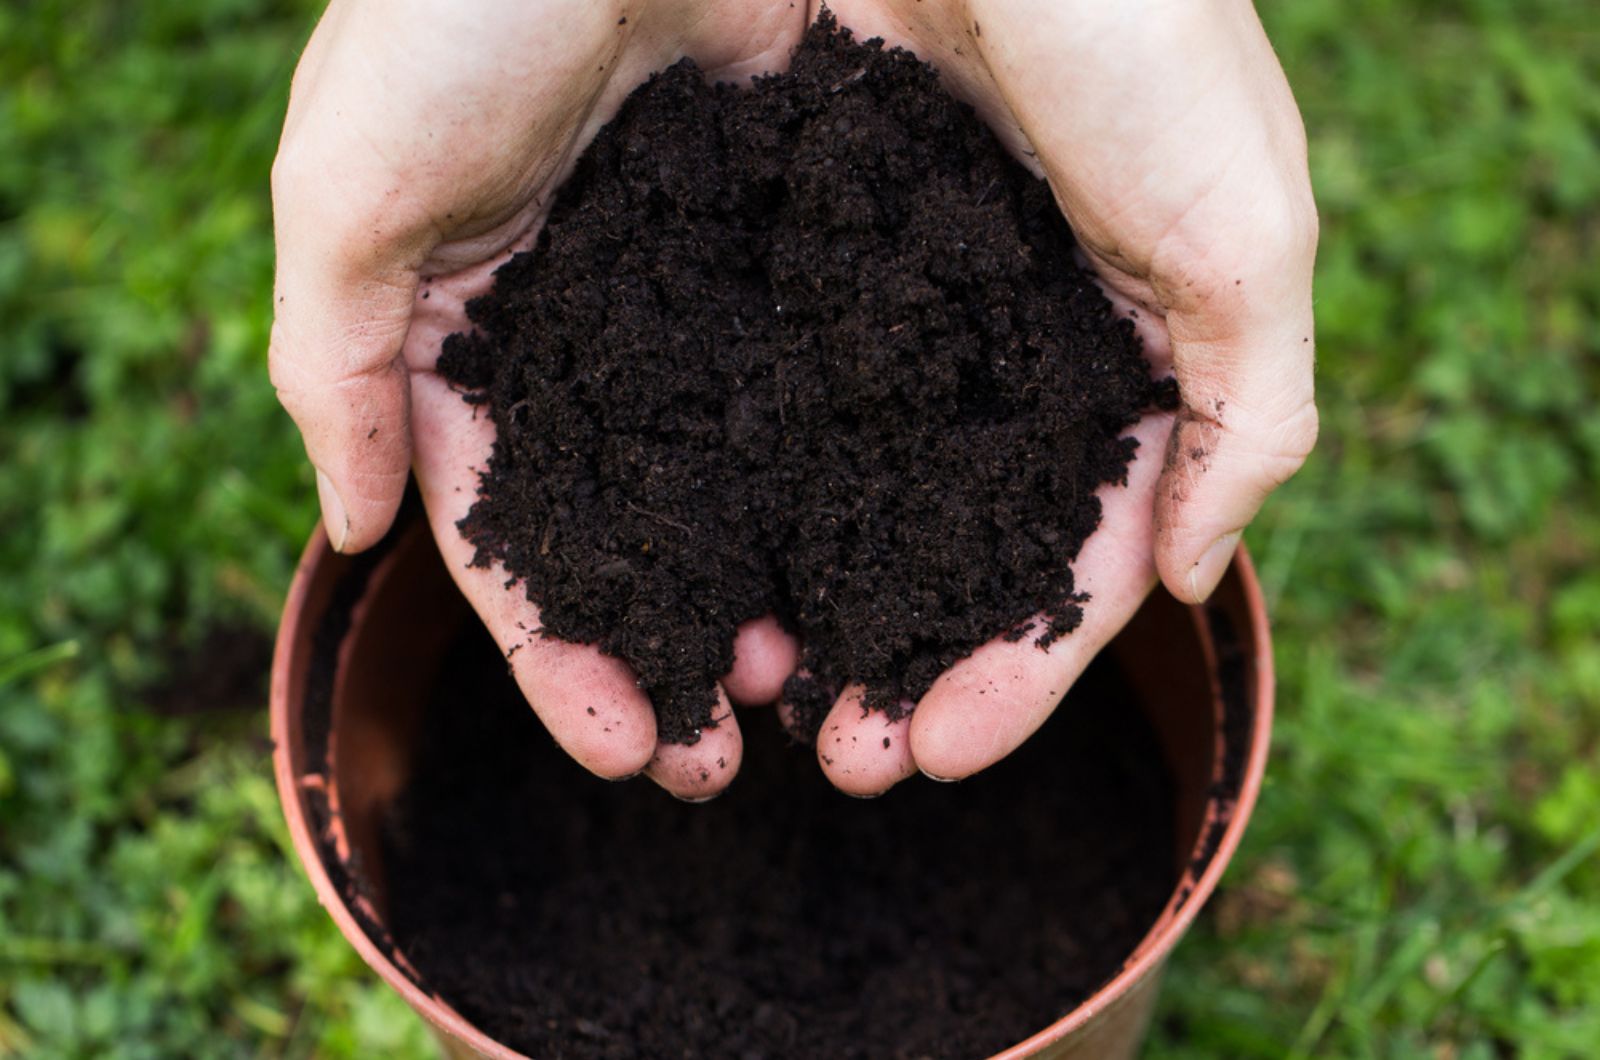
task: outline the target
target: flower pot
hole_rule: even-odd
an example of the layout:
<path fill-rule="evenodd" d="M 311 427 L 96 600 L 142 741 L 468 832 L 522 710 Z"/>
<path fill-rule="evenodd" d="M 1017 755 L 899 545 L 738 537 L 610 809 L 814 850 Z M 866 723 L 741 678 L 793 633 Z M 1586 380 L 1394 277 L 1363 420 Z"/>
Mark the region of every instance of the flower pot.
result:
<path fill-rule="evenodd" d="M 495 1041 L 422 987 L 385 929 L 386 893 L 380 835 L 382 812 L 405 785 L 418 739 L 422 707 L 447 647 L 471 614 L 445 571 L 423 521 L 407 519 L 378 548 L 354 558 L 334 553 L 319 530 L 306 548 L 286 603 L 273 666 L 271 717 L 277 784 L 293 842 L 322 904 L 363 959 L 429 1023 L 450 1056 L 516 1058 L 523 1055 Z M 1272 709 L 1273 677 L 1267 618 L 1250 562 L 1242 547 L 1230 572 L 1206 606 L 1188 607 L 1157 591 L 1107 651 L 1138 664 L 1122 668 L 1166 758 L 1174 794 L 1176 886 L 1159 917 L 1117 973 L 1066 1016 L 997 1054 L 1002 1057 L 1066 1057 L 1114 1060 L 1135 1055 L 1147 1027 L 1168 956 L 1210 894 L 1239 842 L 1259 788 L 1266 758 Z"/>

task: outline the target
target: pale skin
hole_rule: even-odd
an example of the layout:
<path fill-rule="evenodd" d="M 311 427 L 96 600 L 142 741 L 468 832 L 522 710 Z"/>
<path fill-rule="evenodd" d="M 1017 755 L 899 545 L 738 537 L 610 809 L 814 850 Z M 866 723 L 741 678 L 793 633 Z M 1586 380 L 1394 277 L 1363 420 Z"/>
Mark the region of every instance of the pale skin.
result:
<path fill-rule="evenodd" d="M 876 795 L 917 772 L 952 781 L 985 769 L 1025 741 L 1158 581 L 1183 601 L 1204 601 L 1222 577 L 1241 533 L 1268 494 L 1297 470 L 1316 440 L 1311 279 L 1317 234 L 1300 114 L 1252 7 L 1242 0 L 967 0 L 836 0 L 830 8 L 860 38 L 879 36 L 935 64 L 950 90 L 973 105 L 1017 157 L 1046 179 L 1118 311 L 1134 315 L 1156 373 L 1177 375 L 1184 403 L 1176 414 L 1151 413 L 1134 430 L 1141 444 L 1126 485 L 1103 488 L 1104 522 L 1073 563 L 1080 589 L 1092 594 L 1082 626 L 1044 652 L 1028 642 L 991 642 L 950 668 L 899 722 L 859 709 L 860 688 L 844 688 L 818 739 L 819 762 L 833 784 L 852 795 Z M 519 686 L 554 738 L 586 769 L 609 778 L 646 774 L 677 797 L 699 801 L 721 792 L 737 771 L 743 741 L 732 709 L 694 745 L 658 744 L 652 709 L 625 664 L 593 648 L 537 637 L 538 611 L 498 568 L 477 568 L 455 524 L 470 507 L 495 431 L 433 372 L 442 338 L 465 327 L 464 300 L 487 289 L 493 268 L 533 242 L 554 191 L 594 133 L 647 76 L 687 54 L 715 79 L 737 81 L 784 67 L 817 5 L 783 0 L 333 0 L 297 68 L 273 182 L 278 257 L 271 379 L 306 440 L 330 541 L 346 553 L 371 547 L 393 522 L 408 475 L 415 472 L 438 546 L 464 594 L 509 656 Z M 798 645 L 768 617 L 742 626 L 720 694 L 741 707 L 773 703 L 798 657 Z"/>

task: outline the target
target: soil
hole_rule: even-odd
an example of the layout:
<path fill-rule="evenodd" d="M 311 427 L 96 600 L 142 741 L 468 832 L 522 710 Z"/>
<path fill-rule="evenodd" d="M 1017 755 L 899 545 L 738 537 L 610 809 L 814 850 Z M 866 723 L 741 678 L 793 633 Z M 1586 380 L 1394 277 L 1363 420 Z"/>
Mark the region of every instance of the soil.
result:
<path fill-rule="evenodd" d="M 598 135 L 557 197 L 536 247 L 500 268 L 492 291 L 467 307 L 475 331 L 447 339 L 438 369 L 492 416 L 499 439 L 463 529 L 484 564 L 499 560 L 541 608 L 544 634 L 598 645 L 630 663 L 656 706 L 661 740 L 693 743 L 716 707 L 714 682 L 730 669 L 736 625 L 771 611 L 804 642 L 803 672 L 786 690 L 801 738 L 812 738 L 834 694 L 848 679 L 866 683 L 868 705 L 897 715 L 953 662 L 996 635 L 1031 636 L 1042 646 L 1077 626 L 1086 597 L 1076 593 L 1070 563 L 1101 518 L 1096 488 L 1123 481 L 1137 443 L 1123 434 L 1151 405 L 1175 405 L 1175 383 L 1153 380 L 1134 333 L 1074 259 L 1075 243 L 1046 186 L 1010 157 L 969 108 L 944 93 L 933 70 L 906 52 L 856 42 L 825 14 L 807 34 L 787 73 L 760 78 L 749 89 L 710 85 L 687 59 L 642 85 Z"/>
<path fill-rule="evenodd" d="M 568 760 L 542 731 L 482 630 L 474 629 L 451 651 L 426 711 L 416 771 L 385 823 L 389 945 L 403 953 L 423 984 L 496 1039 L 535 1057 L 971 1057 L 1012 1045 L 1066 1013 L 1117 971 L 1153 923 L 1174 886 L 1172 792 L 1155 738 L 1116 671 L 1098 661 L 1039 735 L 1004 763 L 961 785 L 906 785 L 875 801 L 855 802 L 835 792 L 772 725 L 746 725 L 746 765 L 726 796 L 704 806 L 686 806 L 649 785 L 602 783 Z"/>

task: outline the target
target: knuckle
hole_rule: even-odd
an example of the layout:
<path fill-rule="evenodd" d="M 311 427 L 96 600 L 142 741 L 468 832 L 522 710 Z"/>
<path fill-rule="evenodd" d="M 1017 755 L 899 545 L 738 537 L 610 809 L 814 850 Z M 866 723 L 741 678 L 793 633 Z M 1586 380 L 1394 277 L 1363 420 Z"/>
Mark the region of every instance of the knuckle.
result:
<path fill-rule="evenodd" d="M 1311 189 L 1308 183 L 1301 193 L 1304 237 L 1313 256 L 1320 241 L 1321 227 L 1320 214 Z"/>
<path fill-rule="evenodd" d="M 269 182 L 274 210 L 278 214 L 306 200 L 315 186 L 314 167 L 305 150 L 300 147 L 298 140 L 286 136 L 280 144 L 270 169 Z"/>
<path fill-rule="evenodd" d="M 1319 235 L 1319 221 L 1310 188 L 1278 185 L 1242 203 L 1236 202 L 1217 211 L 1198 211 L 1164 233 L 1151 257 L 1151 271 L 1171 306 L 1194 308 L 1208 306 L 1212 309 L 1259 294 L 1262 286 L 1249 280 L 1268 280 L 1268 290 L 1288 282 L 1297 288 L 1308 284 Z M 1224 226 L 1219 215 L 1228 218 Z"/>
<path fill-rule="evenodd" d="M 1251 208 L 1248 220 L 1234 236 L 1233 244 L 1269 270 L 1276 271 L 1285 265 L 1296 266 L 1308 264 L 1314 255 L 1319 233 L 1319 227 L 1315 205 L 1308 188 L 1302 191 L 1283 189 L 1276 193 L 1264 196 Z"/>
<path fill-rule="evenodd" d="M 1319 434 L 1319 415 L 1314 403 L 1307 401 L 1288 416 L 1278 420 L 1266 434 L 1266 444 L 1259 456 L 1264 477 L 1275 488 L 1284 484 L 1302 467 L 1314 448 Z"/>
<path fill-rule="evenodd" d="M 1303 461 L 1314 448 L 1320 431 L 1320 416 L 1314 403 L 1308 401 L 1284 422 L 1281 449 L 1285 454 L 1296 457 Z"/>
<path fill-rule="evenodd" d="M 285 337 L 284 326 L 281 320 L 275 320 L 271 327 L 267 355 L 268 380 L 277 392 L 280 402 L 289 407 L 288 396 L 298 388 L 298 367 L 290 353 Z"/>
<path fill-rule="evenodd" d="M 394 181 L 351 163 L 332 168 L 323 150 L 300 146 L 303 137 L 281 144 L 270 171 L 271 197 L 279 251 L 298 262 L 317 260 L 342 280 L 360 278 L 392 268 L 413 249 L 419 227 L 409 203 L 384 190 L 395 186 Z"/>

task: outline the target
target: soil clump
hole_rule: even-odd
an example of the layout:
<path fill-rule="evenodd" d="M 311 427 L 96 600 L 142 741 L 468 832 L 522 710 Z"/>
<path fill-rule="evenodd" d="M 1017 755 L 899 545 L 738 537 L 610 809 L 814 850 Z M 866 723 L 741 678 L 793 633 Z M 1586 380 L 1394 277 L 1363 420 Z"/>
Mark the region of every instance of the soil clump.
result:
<path fill-rule="evenodd" d="M 759 78 L 752 87 L 711 86 L 687 59 L 640 87 L 596 138 L 558 194 L 536 246 L 499 269 L 493 290 L 467 307 L 475 330 L 447 339 L 438 369 L 494 419 L 498 442 L 463 530 L 483 563 L 500 560 L 542 610 L 542 634 L 597 645 L 630 664 L 655 705 L 661 740 L 692 743 L 713 720 L 716 680 L 729 670 L 736 626 L 771 611 L 804 642 L 803 676 L 789 681 L 797 735 L 810 740 L 843 683 L 864 682 L 868 706 L 897 715 L 955 661 L 998 634 L 1049 642 L 1079 624 L 1083 603 L 1069 565 L 1100 521 L 1099 486 L 1123 481 L 1137 444 L 1124 433 L 1152 406 L 1176 403 L 1175 383 L 1153 380 L 1130 321 L 1119 317 L 1074 255 L 1075 242 L 1051 195 L 911 53 L 856 42 L 825 13 L 807 33 L 787 73 Z"/>

